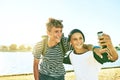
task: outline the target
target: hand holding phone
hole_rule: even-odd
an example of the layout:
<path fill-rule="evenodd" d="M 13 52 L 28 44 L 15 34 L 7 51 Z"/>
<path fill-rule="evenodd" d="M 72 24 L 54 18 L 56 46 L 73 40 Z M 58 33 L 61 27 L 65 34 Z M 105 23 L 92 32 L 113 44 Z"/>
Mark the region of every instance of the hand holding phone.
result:
<path fill-rule="evenodd" d="M 99 37 L 103 36 L 103 31 L 99 31 L 98 33 L 97 31 L 97 34 L 99 38 L 99 40 L 103 40 L 105 38 L 101 38 Z M 103 46 L 102 47 L 102 48 L 106 48 L 108 46 L 105 45 Z M 101 44 L 105 43 L 106 42 L 101 42 Z"/>

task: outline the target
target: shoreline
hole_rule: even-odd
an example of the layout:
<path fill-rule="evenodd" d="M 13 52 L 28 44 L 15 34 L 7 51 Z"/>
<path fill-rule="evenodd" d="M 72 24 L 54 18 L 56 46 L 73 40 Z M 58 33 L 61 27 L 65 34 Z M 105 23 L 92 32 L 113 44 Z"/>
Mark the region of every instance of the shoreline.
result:
<path fill-rule="evenodd" d="M 22 74 L 12 74 L 4 75 L 0 75 L 0 77 L 7 77 L 12 76 L 16 76 L 29 75 L 33 75 L 33 73 L 24 73 Z M 117 67 L 107 67 L 101 68 L 101 70 L 110 69 L 114 69 L 119 68 L 120 70 L 120 66 L 115 66 Z M 73 70 L 70 70 L 66 71 L 66 73 L 73 72 L 75 71 Z"/>
<path fill-rule="evenodd" d="M 120 80 L 120 67 L 113 67 L 115 68 L 111 67 L 113 68 L 105 68 L 101 69 L 100 73 L 98 74 L 99 78 L 99 80 Z M 6 75 L 0 75 L 0 80 L 19 80 L 17 79 L 22 80 L 34 80 L 34 78 L 33 73 L 27 73 L 25 74 L 20 74 Z M 65 76 L 65 80 L 75 80 L 75 75 L 73 71 L 74 70 L 69 70 L 71 71 L 67 71 Z"/>
<path fill-rule="evenodd" d="M 100 69 L 109 69 L 116 68 L 120 68 L 120 66 L 117 66 L 113 67 L 104 67 Z"/>
<path fill-rule="evenodd" d="M 33 75 L 33 73 L 25 73 L 21 74 L 14 74 L 4 75 L 0 75 L 0 77 L 6 77 L 17 76 L 29 75 Z"/>
<path fill-rule="evenodd" d="M 4 75 L 0 75 L 0 77 L 5 77 L 18 76 L 29 75 L 33 75 L 33 73 L 25 73 L 21 74 L 14 74 Z M 69 70 L 67 71 L 66 72 L 66 73 L 73 72 L 73 70 Z"/>

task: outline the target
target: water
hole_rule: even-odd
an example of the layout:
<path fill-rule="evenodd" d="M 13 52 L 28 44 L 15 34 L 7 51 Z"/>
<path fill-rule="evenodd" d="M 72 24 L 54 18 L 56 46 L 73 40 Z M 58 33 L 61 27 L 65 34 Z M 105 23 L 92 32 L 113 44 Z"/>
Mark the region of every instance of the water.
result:
<path fill-rule="evenodd" d="M 4 75 L 15 74 L 30 73 L 32 72 L 33 57 L 31 53 L 29 52 L 0 52 L 0 75 Z"/>
<path fill-rule="evenodd" d="M 19 74 L 32 73 L 33 71 L 33 56 L 31 52 L 0 52 L 0 75 L 4 75 Z M 111 63 L 107 63 L 102 66 L 104 67 L 113 67 L 120 66 L 120 58 L 115 62 Z M 70 65 L 66 65 L 65 63 L 65 67 L 66 71 L 69 70 L 73 70 L 73 67 Z M 119 55 L 120 57 L 120 51 L 118 51 Z"/>
<path fill-rule="evenodd" d="M 112 62 L 104 63 L 103 68 L 106 67 L 115 67 L 119 66 L 120 68 L 120 51 L 118 51 L 118 56 L 119 56 L 118 60 L 115 60 L 117 61 L 110 63 Z"/>

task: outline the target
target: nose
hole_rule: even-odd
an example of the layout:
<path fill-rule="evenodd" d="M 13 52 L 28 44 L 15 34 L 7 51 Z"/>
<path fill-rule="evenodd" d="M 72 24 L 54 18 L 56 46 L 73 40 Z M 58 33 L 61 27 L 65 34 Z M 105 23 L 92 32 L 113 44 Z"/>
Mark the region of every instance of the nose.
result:
<path fill-rule="evenodd" d="M 62 32 L 58 32 L 57 36 L 58 35 L 60 38 L 62 36 Z"/>
<path fill-rule="evenodd" d="M 80 43 L 83 41 L 80 39 L 78 39 L 77 42 Z"/>

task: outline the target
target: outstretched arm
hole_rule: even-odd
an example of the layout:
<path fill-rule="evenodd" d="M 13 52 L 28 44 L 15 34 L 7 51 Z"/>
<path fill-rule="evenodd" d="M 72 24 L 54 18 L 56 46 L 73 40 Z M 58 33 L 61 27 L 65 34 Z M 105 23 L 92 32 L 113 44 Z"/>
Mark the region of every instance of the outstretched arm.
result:
<path fill-rule="evenodd" d="M 106 34 L 102 34 L 104 35 L 98 38 L 99 39 L 99 43 L 101 47 L 95 48 L 94 51 L 98 56 L 102 58 L 102 54 L 105 53 L 109 54 L 108 55 L 108 59 L 112 61 L 116 61 L 118 58 L 118 54 L 112 43 L 110 36 Z M 107 46 L 104 48 L 102 48 L 102 46 Z"/>
<path fill-rule="evenodd" d="M 112 43 L 110 36 L 106 34 L 103 34 L 103 36 L 99 37 L 99 42 L 100 46 L 102 46 L 106 45 L 107 47 L 102 50 L 106 52 L 108 53 L 108 58 L 113 61 L 116 61 L 118 58 L 118 54 Z"/>

